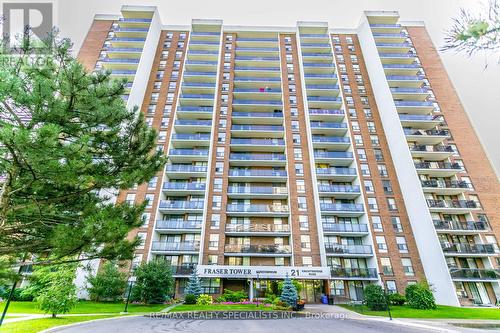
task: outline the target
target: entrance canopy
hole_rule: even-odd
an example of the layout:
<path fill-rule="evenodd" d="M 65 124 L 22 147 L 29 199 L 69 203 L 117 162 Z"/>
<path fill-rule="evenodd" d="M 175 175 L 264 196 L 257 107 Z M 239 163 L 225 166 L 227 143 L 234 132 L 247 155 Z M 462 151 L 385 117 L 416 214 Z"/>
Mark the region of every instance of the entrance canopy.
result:
<path fill-rule="evenodd" d="M 197 273 L 200 277 L 213 278 L 246 278 L 269 279 L 284 279 L 288 274 L 288 277 L 298 279 L 329 279 L 331 276 L 330 267 L 306 267 L 284 266 L 237 266 L 215 265 L 197 265 Z"/>

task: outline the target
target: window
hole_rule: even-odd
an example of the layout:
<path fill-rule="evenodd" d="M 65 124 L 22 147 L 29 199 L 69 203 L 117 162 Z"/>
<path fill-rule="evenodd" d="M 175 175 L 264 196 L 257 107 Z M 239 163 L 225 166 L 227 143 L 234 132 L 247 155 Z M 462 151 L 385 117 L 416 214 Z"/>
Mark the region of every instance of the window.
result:
<path fill-rule="evenodd" d="M 388 208 L 390 211 L 396 211 L 398 210 L 395 199 L 393 198 L 387 198 L 387 202 Z"/>
<path fill-rule="evenodd" d="M 312 266 L 312 257 L 307 256 L 303 256 L 302 259 L 302 265 L 304 266 L 308 266 L 308 267 Z"/>
<path fill-rule="evenodd" d="M 167 134 L 167 132 L 165 131 L 159 131 L 158 136 L 158 141 L 161 142 L 165 142 Z"/>
<path fill-rule="evenodd" d="M 360 145 L 361 147 L 363 144 L 363 140 L 361 135 L 354 135 L 354 140 L 356 145 Z"/>
<path fill-rule="evenodd" d="M 292 130 L 297 130 L 298 132 L 299 128 L 299 122 L 295 120 L 294 119 L 291 123 L 291 126 Z"/>
<path fill-rule="evenodd" d="M 295 144 L 299 144 L 301 143 L 300 134 L 293 134 L 293 143 Z"/>
<path fill-rule="evenodd" d="M 378 250 L 382 253 L 383 252 L 387 252 L 387 246 L 385 238 L 385 236 L 376 236 L 376 241 Z"/>
<path fill-rule="evenodd" d="M 360 160 L 365 161 L 366 161 L 367 158 L 366 154 L 365 149 L 362 149 L 358 148 L 357 151 L 358 156 Z"/>
<path fill-rule="evenodd" d="M 393 275 L 393 271 L 391 263 L 390 258 L 380 258 L 381 265 L 382 269 L 384 275 Z"/>
<path fill-rule="evenodd" d="M 360 164 L 361 174 L 364 176 L 370 176 L 370 170 L 368 164 Z"/>
<path fill-rule="evenodd" d="M 220 209 L 221 207 L 221 205 L 222 197 L 218 195 L 214 196 L 213 195 L 212 208 L 216 209 Z"/>
<path fill-rule="evenodd" d="M 377 166 L 379 173 L 379 175 L 383 177 L 387 177 L 388 175 L 388 173 L 385 165 L 382 165 L 381 164 L 377 165 Z"/>
<path fill-rule="evenodd" d="M 298 199 L 298 204 L 299 210 L 307 210 L 307 206 L 306 197 L 299 196 Z"/>
<path fill-rule="evenodd" d="M 216 174 L 222 174 L 223 172 L 224 167 L 224 163 L 222 162 L 216 162 L 215 171 Z"/>
<path fill-rule="evenodd" d="M 294 148 L 294 156 L 295 160 L 302 160 L 302 149 L 300 148 Z"/>
<path fill-rule="evenodd" d="M 371 212 L 378 212 L 378 206 L 376 198 L 368 198 L 368 205 Z"/>
<path fill-rule="evenodd" d="M 378 162 L 380 162 L 384 161 L 383 153 L 382 153 L 381 149 L 375 148 L 373 150 L 375 158 Z M 378 141 L 378 138 L 377 139 Z M 373 141 L 372 142 L 373 144 Z"/>
<path fill-rule="evenodd" d="M 376 131 L 375 123 L 371 121 L 369 121 L 367 122 L 368 130 L 371 133 L 377 132 Z"/>
<path fill-rule="evenodd" d="M 370 135 L 371 144 L 374 146 L 380 146 L 380 144 L 379 139 L 377 135 Z"/>
<path fill-rule="evenodd" d="M 305 181 L 302 179 L 297 179 L 296 182 L 297 188 L 297 192 L 300 193 L 305 193 Z"/>
<path fill-rule="evenodd" d="M 386 194 L 393 194 L 393 192 L 392 185 L 390 180 L 382 180 L 382 183 L 385 195 Z"/>
<path fill-rule="evenodd" d="M 304 174 L 303 164 L 301 163 L 295 163 L 295 172 L 297 176 L 303 176 Z"/>
<path fill-rule="evenodd" d="M 412 259 L 406 258 L 402 258 L 401 261 L 405 275 L 408 276 L 413 276 L 415 275 L 411 260 Z"/>
<path fill-rule="evenodd" d="M 372 226 L 374 230 L 374 231 L 378 231 L 382 232 L 383 230 L 382 222 L 381 221 L 381 217 L 379 216 L 372 216 L 371 218 Z"/>
<path fill-rule="evenodd" d="M 403 229 L 401 224 L 400 219 L 399 217 L 391 217 L 391 221 L 393 228 L 394 231 L 397 232 L 403 232 Z"/>
<path fill-rule="evenodd" d="M 371 109 L 367 108 L 366 108 L 364 109 L 363 110 L 363 111 L 365 115 L 366 118 L 372 118 L 372 113 Z"/>
<path fill-rule="evenodd" d="M 156 189 L 158 178 L 159 177 L 155 176 L 148 182 L 148 189 Z"/>
<path fill-rule="evenodd" d="M 222 191 L 222 189 L 223 179 L 221 178 L 214 178 L 214 183 L 213 187 L 214 191 L 218 192 Z"/>
<path fill-rule="evenodd" d="M 310 236 L 308 235 L 301 235 L 301 250 L 304 252 L 310 252 L 311 250 Z"/>
<path fill-rule="evenodd" d="M 208 264 L 211 265 L 216 265 L 218 262 L 218 256 L 216 255 L 209 255 L 207 256 L 208 260 Z"/>
<path fill-rule="evenodd" d="M 226 133 L 221 132 L 223 133 L 218 133 L 218 143 L 225 143 L 226 139 Z"/>
<path fill-rule="evenodd" d="M 225 148 L 226 147 L 217 147 L 216 153 L 216 157 L 221 159 L 224 158 Z"/>
<path fill-rule="evenodd" d="M 299 215 L 299 224 L 300 230 L 307 230 L 309 229 L 308 216 L 304 215 Z"/>
<path fill-rule="evenodd" d="M 358 121 L 353 121 L 351 122 L 352 130 L 355 131 L 360 131 L 360 129 Z"/>
<path fill-rule="evenodd" d="M 219 229 L 220 223 L 220 214 L 212 214 L 210 224 L 210 228 L 213 229 Z"/>
<path fill-rule="evenodd" d="M 210 234 L 209 243 L 209 247 L 208 245 L 209 250 L 218 250 L 219 244 L 219 234 Z"/>
<path fill-rule="evenodd" d="M 366 192 L 371 193 L 375 192 L 374 191 L 374 189 L 373 184 L 371 180 L 364 180 L 364 185 Z"/>
<path fill-rule="evenodd" d="M 285 262 L 284 257 L 276 257 L 275 260 L 275 266 L 284 266 L 285 264 Z"/>
<path fill-rule="evenodd" d="M 151 213 L 144 213 L 141 215 L 141 219 L 143 222 L 144 223 L 140 226 L 143 228 L 147 227 L 149 224 L 150 219 L 151 215 Z"/>
<path fill-rule="evenodd" d="M 397 238 L 396 236 L 396 241 L 398 249 L 400 253 L 408 253 L 408 249 L 405 237 L 403 236 L 398 236 Z"/>
<path fill-rule="evenodd" d="M 146 194 L 144 199 L 147 203 L 146 206 L 146 208 L 151 208 L 153 204 L 154 198 L 154 194 Z"/>

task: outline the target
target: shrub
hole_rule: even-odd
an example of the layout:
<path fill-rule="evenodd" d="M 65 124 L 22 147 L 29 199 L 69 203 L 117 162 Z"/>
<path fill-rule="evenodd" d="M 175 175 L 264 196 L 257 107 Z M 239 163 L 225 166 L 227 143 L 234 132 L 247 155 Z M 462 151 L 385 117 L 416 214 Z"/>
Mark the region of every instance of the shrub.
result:
<path fill-rule="evenodd" d="M 388 296 L 388 298 L 389 302 L 393 305 L 398 305 L 400 306 L 405 304 L 406 300 L 405 296 L 398 293 L 393 293 Z"/>
<path fill-rule="evenodd" d="M 266 298 L 264 299 L 264 303 L 269 304 L 273 304 L 276 299 L 278 299 L 278 296 L 272 293 L 268 293 L 267 295 L 266 293 Z"/>
<path fill-rule="evenodd" d="M 222 296 L 225 300 L 227 302 L 240 302 L 243 300 L 248 298 L 248 296 L 246 292 L 242 290 L 237 291 L 233 291 L 228 289 L 224 289 L 224 293 Z"/>
<path fill-rule="evenodd" d="M 368 308 L 373 311 L 382 311 L 387 309 L 387 304 L 383 289 L 380 285 L 370 284 L 365 287 L 363 291 L 364 295 L 364 301 Z"/>
<path fill-rule="evenodd" d="M 186 296 L 185 294 L 184 303 L 187 304 L 192 305 L 197 303 L 197 298 L 196 296 L 191 294 L 187 294 Z"/>
<path fill-rule="evenodd" d="M 224 296 L 222 295 L 220 296 L 218 296 L 215 300 L 216 303 L 219 303 L 226 302 L 226 300 Z"/>
<path fill-rule="evenodd" d="M 292 308 L 286 302 L 282 301 L 278 298 L 273 302 L 273 309 L 276 310 L 289 310 Z"/>
<path fill-rule="evenodd" d="M 409 307 L 419 309 L 436 309 L 436 305 L 434 296 L 427 282 L 418 282 L 420 283 L 409 285 L 407 286 L 405 292 L 407 302 Z"/>
<path fill-rule="evenodd" d="M 136 277 L 136 282 L 133 288 L 132 295 L 133 300 L 140 301 L 149 304 L 157 304 L 165 302 L 169 297 L 173 290 L 174 283 L 174 279 L 172 278 L 170 266 L 165 260 L 154 260 L 152 261 L 144 262 L 135 270 L 134 274 Z"/>
<path fill-rule="evenodd" d="M 297 290 L 294 284 L 291 279 L 287 276 L 286 276 L 284 281 L 283 283 L 282 292 L 280 298 L 282 301 L 293 307 L 296 305 L 298 299 L 298 295 Z"/>
<path fill-rule="evenodd" d="M 52 317 L 56 317 L 57 314 L 69 312 L 77 303 L 76 291 L 76 287 L 73 282 L 76 274 L 76 266 L 71 266 L 59 267 L 57 270 L 50 273 L 50 281 L 46 287 L 40 291 L 36 298 L 39 308 L 45 312 L 52 314 Z"/>
<path fill-rule="evenodd" d="M 104 300 L 109 301 L 116 301 L 122 297 L 127 287 L 127 281 L 126 274 L 118 269 L 116 265 L 110 262 L 106 262 L 103 266 L 101 270 L 94 275 L 89 276 L 86 281 L 90 284 L 87 288 L 91 300 L 98 301 Z"/>
<path fill-rule="evenodd" d="M 30 292 L 25 288 L 16 288 L 12 296 L 12 301 L 33 301 L 34 297 L 31 292 Z M 12 286 L 0 286 L 0 298 L 4 300 L 8 299 Z"/>
<path fill-rule="evenodd" d="M 202 294 L 197 298 L 196 303 L 198 305 L 211 305 L 213 302 L 212 298 L 210 295 L 204 294 Z"/>
<path fill-rule="evenodd" d="M 197 274 L 196 270 L 194 270 L 188 281 L 188 283 L 185 289 L 185 293 L 195 295 L 196 297 L 202 294 L 202 289 L 200 280 Z"/>

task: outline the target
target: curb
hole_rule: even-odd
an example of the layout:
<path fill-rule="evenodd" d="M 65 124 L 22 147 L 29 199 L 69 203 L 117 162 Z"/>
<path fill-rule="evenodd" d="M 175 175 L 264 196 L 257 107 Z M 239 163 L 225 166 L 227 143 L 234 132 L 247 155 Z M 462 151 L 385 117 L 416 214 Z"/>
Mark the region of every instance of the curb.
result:
<path fill-rule="evenodd" d="M 132 317 L 139 317 L 143 315 L 139 314 L 137 315 L 133 315 L 119 316 L 108 318 L 104 318 L 88 320 L 81 322 L 70 324 L 58 326 L 51 328 L 49 328 L 39 332 L 37 333 L 50 333 L 55 332 L 71 327 L 81 326 L 90 322 L 102 321 L 113 320 Z"/>

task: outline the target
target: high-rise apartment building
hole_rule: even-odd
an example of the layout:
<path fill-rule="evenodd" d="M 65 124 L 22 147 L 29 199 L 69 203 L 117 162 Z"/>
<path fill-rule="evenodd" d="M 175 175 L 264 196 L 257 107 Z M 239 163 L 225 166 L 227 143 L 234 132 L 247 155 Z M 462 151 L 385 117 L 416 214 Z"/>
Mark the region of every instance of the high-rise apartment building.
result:
<path fill-rule="evenodd" d="M 142 261 L 158 259 L 170 262 L 176 279 L 176 295 L 181 295 L 191 272 L 196 268 L 206 293 L 217 294 L 226 288 L 248 290 L 252 297 L 264 296 L 272 281 L 289 275 L 303 282 L 303 297 L 312 302 L 322 294 L 332 295 L 339 300 L 361 300 L 363 287 L 370 283 L 382 283 L 390 291 L 403 293 L 406 285 L 425 279 L 433 286 L 438 303 L 452 305 L 495 304 L 500 296 L 499 248 L 496 241 L 500 230 L 500 185 L 422 22 L 399 23 L 398 12 L 365 12 L 356 29 L 335 29 L 322 22 L 299 22 L 293 27 L 226 26 L 219 20 L 193 20 L 191 26 L 174 26 L 162 21 L 155 7 L 124 6 L 119 16 L 96 15 L 78 56 L 89 70 L 110 70 L 113 77 L 128 79 L 127 107 L 139 106 L 149 125 L 158 131 L 157 149 L 168 155 L 168 164 L 149 182 L 119 193 L 116 200 L 133 203 L 148 200 L 143 226 L 131 234 L 144 240 L 132 263 L 132 268 Z"/>

